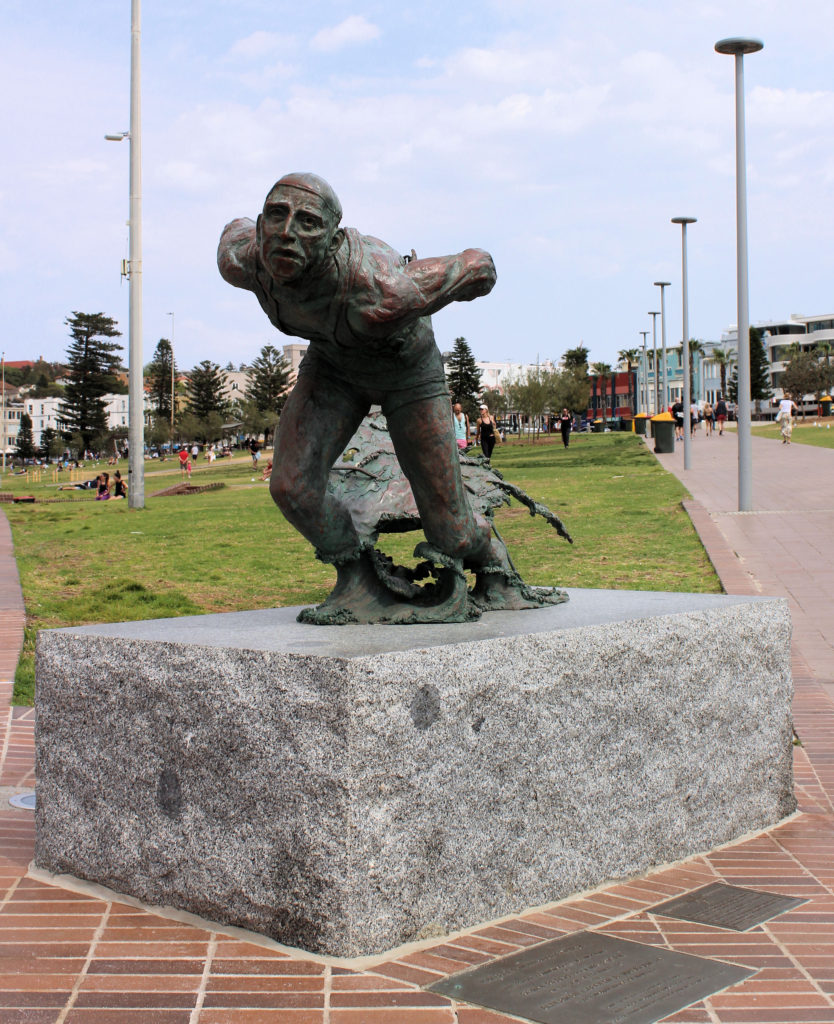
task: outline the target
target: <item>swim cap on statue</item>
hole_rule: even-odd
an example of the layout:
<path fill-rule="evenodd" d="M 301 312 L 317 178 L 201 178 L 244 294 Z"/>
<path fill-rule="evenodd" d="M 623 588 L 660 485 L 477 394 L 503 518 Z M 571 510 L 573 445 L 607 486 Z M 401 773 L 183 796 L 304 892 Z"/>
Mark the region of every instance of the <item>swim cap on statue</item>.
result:
<path fill-rule="evenodd" d="M 337 224 L 342 218 L 342 209 L 338 198 L 330 185 L 322 178 L 314 174 L 306 172 L 295 172 L 286 175 L 277 181 L 270 191 L 270 194 L 279 186 L 296 188 L 313 194 L 319 197 L 335 218 Z"/>

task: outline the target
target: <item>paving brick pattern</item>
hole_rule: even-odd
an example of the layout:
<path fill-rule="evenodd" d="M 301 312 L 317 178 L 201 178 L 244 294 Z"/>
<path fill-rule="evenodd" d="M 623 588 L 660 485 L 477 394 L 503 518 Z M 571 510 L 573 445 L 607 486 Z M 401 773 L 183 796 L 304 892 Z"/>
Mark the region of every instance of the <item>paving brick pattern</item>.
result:
<path fill-rule="evenodd" d="M 768 496 L 805 495 L 810 480 L 832 478 L 816 490 L 812 509 L 771 508 L 760 514 L 739 516 L 731 511 L 735 498 L 735 438 L 728 433 L 722 438 L 697 438 L 693 460 L 710 461 L 684 480 L 693 496 L 687 508 L 728 593 L 782 593 L 790 599 L 794 622 L 795 726 L 802 745 L 794 748 L 799 813 L 779 826 L 703 856 L 552 905 L 478 927 L 415 952 L 394 954 L 366 971 L 324 964 L 299 954 L 272 950 L 130 907 L 73 893 L 26 877 L 33 846 L 33 815 L 5 805 L 0 811 L 0 1024 L 425 1024 L 518 1024 L 519 1019 L 426 993 L 425 987 L 448 975 L 566 934 L 587 930 L 755 968 L 755 976 L 665 1019 L 678 1024 L 834 1024 L 834 614 L 830 609 L 830 556 L 820 554 L 834 517 L 816 529 L 834 503 L 834 452 L 754 440 L 755 466 L 767 466 Z M 741 933 L 664 917 L 652 908 L 715 880 L 803 898 L 809 902 L 760 926 Z M 31 710 L 3 707 L 1 717 L 0 787 L 32 786 L 33 718 Z M 0 629 L 0 678 L 10 678 L 20 641 L 22 613 L 13 628 Z M 0 600 L 12 607 L 9 564 L 12 553 L 0 512 Z M 680 452 L 660 460 L 683 478 Z"/>

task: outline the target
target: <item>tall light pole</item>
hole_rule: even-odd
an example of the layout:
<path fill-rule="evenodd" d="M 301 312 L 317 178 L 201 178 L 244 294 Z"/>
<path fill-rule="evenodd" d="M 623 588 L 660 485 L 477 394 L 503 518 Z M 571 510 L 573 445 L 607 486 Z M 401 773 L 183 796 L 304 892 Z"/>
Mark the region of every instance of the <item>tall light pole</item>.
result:
<path fill-rule="evenodd" d="M 657 351 L 657 343 L 656 318 L 660 315 L 660 311 L 650 311 L 648 315 L 652 316 L 653 352 L 654 381 L 652 402 L 653 414 L 657 414 L 659 410 L 659 377 Z"/>
<path fill-rule="evenodd" d="M 668 407 L 669 402 L 668 381 L 667 352 L 666 329 L 665 304 L 665 287 L 670 286 L 670 282 L 662 282 L 658 281 L 653 283 L 661 289 L 661 321 L 662 343 L 663 379 L 663 401 L 662 405 L 664 410 Z"/>
<path fill-rule="evenodd" d="M 142 286 L 141 151 L 141 23 L 140 0 L 131 0 L 131 64 L 130 87 L 130 127 L 128 132 L 104 136 L 110 141 L 121 141 L 128 137 L 130 146 L 129 201 L 129 256 L 127 270 L 129 285 L 129 416 L 128 426 L 129 448 L 129 474 L 128 503 L 130 508 L 144 508 L 144 391 L 142 357 Z"/>
<path fill-rule="evenodd" d="M 687 225 L 696 222 L 696 218 L 686 217 L 672 217 L 671 222 L 681 225 L 682 241 L 682 315 L 683 347 L 682 352 L 684 380 L 683 394 L 684 414 L 684 470 L 691 469 L 691 383 L 689 371 L 689 334 L 688 311 L 688 277 L 687 254 Z"/>
<path fill-rule="evenodd" d="M 174 364 L 174 324 L 175 312 L 170 312 L 165 315 L 171 316 L 171 337 L 170 341 L 171 353 L 171 415 L 170 419 L 171 437 L 170 443 L 173 447 L 174 419 L 175 385 Z"/>
<path fill-rule="evenodd" d="M 737 328 L 738 332 L 737 371 L 738 390 L 737 401 L 738 467 L 738 511 L 752 511 L 752 457 L 748 282 L 747 219 L 746 154 L 744 96 L 743 55 L 760 51 L 764 44 L 757 39 L 729 38 L 718 41 L 714 46 L 717 53 L 734 55 L 735 61 L 736 163 L 737 252 Z"/>
<path fill-rule="evenodd" d="M 642 377 L 641 398 L 642 410 L 646 415 L 648 411 L 648 387 L 647 364 L 647 343 L 646 339 L 649 331 L 640 331 L 642 338 Z"/>

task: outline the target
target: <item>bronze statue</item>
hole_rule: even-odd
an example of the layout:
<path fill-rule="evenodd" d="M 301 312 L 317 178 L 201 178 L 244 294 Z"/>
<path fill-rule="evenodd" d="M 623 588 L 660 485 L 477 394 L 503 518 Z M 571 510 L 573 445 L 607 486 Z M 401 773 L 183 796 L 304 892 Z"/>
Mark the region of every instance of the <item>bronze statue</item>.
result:
<path fill-rule="evenodd" d="M 462 480 L 443 365 L 429 317 L 453 301 L 468 301 L 491 291 L 497 277 L 490 255 L 475 248 L 453 256 L 406 260 L 384 242 L 339 225 L 342 213 L 338 198 L 326 181 L 308 172 L 285 175 L 271 188 L 256 223 L 247 218 L 234 220 L 223 230 L 218 251 L 219 270 L 228 283 L 253 291 L 273 325 L 282 332 L 311 342 L 279 422 L 270 490 L 283 515 L 315 546 L 317 558 L 337 566 L 337 585 L 321 606 L 303 611 L 301 620 L 315 623 L 370 622 L 408 623 L 461 621 L 490 608 L 530 608 L 567 599 L 562 591 L 528 587 L 520 580 L 489 518 L 470 505 Z M 385 569 L 385 560 L 356 529 L 349 508 L 329 482 L 332 467 L 374 404 L 381 407 L 399 464 L 410 486 L 426 539 L 414 552 L 427 560 L 434 583 L 422 588 Z M 475 590 L 467 593 L 463 569 L 475 572 Z"/>

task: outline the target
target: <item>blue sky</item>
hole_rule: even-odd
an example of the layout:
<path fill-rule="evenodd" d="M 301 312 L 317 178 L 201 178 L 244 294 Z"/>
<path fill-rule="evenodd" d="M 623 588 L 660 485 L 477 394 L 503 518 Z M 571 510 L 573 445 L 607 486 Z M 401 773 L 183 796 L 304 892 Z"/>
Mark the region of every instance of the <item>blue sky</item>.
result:
<path fill-rule="evenodd" d="M 479 359 L 553 360 L 582 341 L 596 360 L 612 361 L 621 349 L 637 345 L 660 298 L 653 281 L 667 279 L 668 341 L 680 339 L 680 230 L 669 218 L 682 214 L 699 218 L 689 230 L 690 335 L 714 340 L 736 319 L 733 59 L 714 53 L 714 41 L 733 34 L 760 37 L 766 49 L 746 59 L 751 320 L 834 311 L 831 196 L 834 183 L 834 92 L 831 81 L 834 5 L 828 0 L 754 0 L 640 2 L 527 0 L 408 4 L 339 2 L 145 0 L 143 5 L 144 341 L 146 361 L 174 314 L 177 365 L 251 360 L 263 344 L 289 341 L 272 329 L 252 296 L 225 285 L 216 271 L 215 250 L 221 227 L 235 216 L 255 216 L 271 183 L 289 170 L 312 170 L 328 179 L 341 197 L 347 224 L 425 257 L 479 245 L 494 254 L 499 282 L 490 297 L 448 308 L 433 319 L 441 350 L 463 334 Z M 104 142 L 103 133 L 128 129 L 130 0 L 66 0 L 62 5 L 6 0 L 0 20 L 3 160 L 0 164 L 0 294 L 6 359 L 63 356 L 68 342 L 63 320 L 74 310 L 108 313 L 127 331 L 128 288 L 119 278 L 120 261 L 127 256 L 128 145 Z"/>

